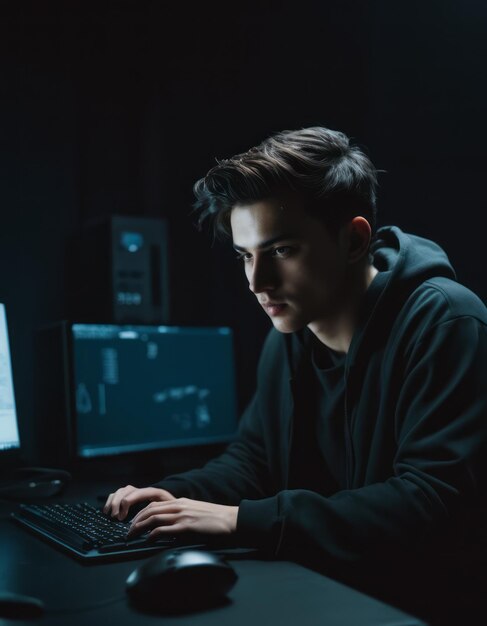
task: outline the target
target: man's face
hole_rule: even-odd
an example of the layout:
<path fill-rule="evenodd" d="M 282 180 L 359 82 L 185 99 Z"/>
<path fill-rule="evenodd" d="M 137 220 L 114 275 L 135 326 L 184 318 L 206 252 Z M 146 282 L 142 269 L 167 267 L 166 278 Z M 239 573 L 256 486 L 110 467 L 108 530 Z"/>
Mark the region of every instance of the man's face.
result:
<path fill-rule="evenodd" d="M 291 332 L 315 324 L 337 317 L 343 304 L 347 281 L 347 249 L 342 236 L 335 243 L 324 224 L 305 212 L 298 200 L 287 200 L 269 199 L 246 205 L 236 205 L 231 211 L 231 225 L 234 248 L 238 251 L 243 262 L 250 289 L 271 319 L 276 329 L 282 332 Z"/>

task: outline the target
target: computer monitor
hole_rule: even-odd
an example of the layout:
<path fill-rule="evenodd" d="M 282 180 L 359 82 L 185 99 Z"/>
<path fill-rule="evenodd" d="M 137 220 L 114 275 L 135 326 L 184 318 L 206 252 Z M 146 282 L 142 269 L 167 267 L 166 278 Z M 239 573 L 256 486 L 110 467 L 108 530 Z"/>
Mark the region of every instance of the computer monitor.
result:
<path fill-rule="evenodd" d="M 20 448 L 20 442 L 15 399 L 9 343 L 5 305 L 0 303 L 0 457 L 5 458 L 9 454 L 18 452 Z"/>
<path fill-rule="evenodd" d="M 231 441 L 236 434 L 237 418 L 232 330 L 226 327 L 129 326 L 86 324 L 70 324 L 68 328 L 69 377 L 71 392 L 71 433 L 76 458 L 86 458 Z"/>

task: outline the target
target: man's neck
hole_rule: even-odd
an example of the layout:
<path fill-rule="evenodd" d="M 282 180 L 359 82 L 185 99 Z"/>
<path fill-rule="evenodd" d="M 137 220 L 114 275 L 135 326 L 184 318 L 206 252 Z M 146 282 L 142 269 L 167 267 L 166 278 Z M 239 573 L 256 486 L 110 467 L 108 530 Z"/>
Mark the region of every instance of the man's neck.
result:
<path fill-rule="evenodd" d="M 362 272 L 355 282 L 347 300 L 340 312 L 340 315 L 330 319 L 321 320 L 308 325 L 308 328 L 315 334 L 319 341 L 329 348 L 339 353 L 348 353 L 349 349 L 356 326 L 357 315 L 360 304 L 368 288 L 379 271 L 372 265 L 367 265 L 365 272 Z"/>

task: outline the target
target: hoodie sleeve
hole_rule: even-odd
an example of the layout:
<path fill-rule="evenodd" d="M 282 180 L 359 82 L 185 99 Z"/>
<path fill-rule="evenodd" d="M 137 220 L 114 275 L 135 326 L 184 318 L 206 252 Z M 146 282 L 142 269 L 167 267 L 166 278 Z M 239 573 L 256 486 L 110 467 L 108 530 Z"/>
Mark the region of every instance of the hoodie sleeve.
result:
<path fill-rule="evenodd" d="M 236 529 L 258 545 L 264 546 L 273 541 L 273 554 L 286 558 L 307 554 L 320 561 L 346 564 L 379 554 L 387 554 L 397 548 L 409 549 L 439 537 L 443 528 L 477 502 L 485 488 L 487 448 L 487 403 L 485 385 L 487 370 L 487 330 L 485 324 L 472 317 L 461 317 L 438 324 L 430 329 L 412 351 L 398 398 L 395 414 L 390 417 L 395 421 L 397 448 L 390 478 L 382 482 L 351 490 L 343 490 L 328 498 L 307 490 L 285 490 L 270 498 L 241 501 Z"/>

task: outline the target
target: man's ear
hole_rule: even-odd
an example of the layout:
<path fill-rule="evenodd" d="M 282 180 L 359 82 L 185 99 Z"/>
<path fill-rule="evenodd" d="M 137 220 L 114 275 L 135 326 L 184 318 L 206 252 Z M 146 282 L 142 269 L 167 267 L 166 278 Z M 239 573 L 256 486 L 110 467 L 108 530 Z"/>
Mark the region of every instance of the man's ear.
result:
<path fill-rule="evenodd" d="M 356 216 L 346 225 L 346 229 L 348 237 L 348 253 L 349 263 L 355 263 L 368 253 L 371 237 L 371 228 L 369 223 L 363 216 Z"/>

